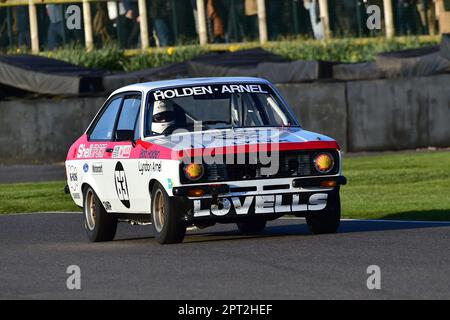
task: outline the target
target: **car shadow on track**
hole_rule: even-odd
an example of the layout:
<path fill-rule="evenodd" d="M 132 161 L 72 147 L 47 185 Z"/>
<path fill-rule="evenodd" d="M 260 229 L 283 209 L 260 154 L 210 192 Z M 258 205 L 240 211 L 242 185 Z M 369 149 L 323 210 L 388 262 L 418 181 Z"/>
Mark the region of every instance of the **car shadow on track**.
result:
<path fill-rule="evenodd" d="M 217 241 L 226 241 L 265 238 L 311 236 L 306 223 L 302 220 L 294 219 L 290 220 L 286 219 L 283 225 L 268 225 L 262 234 L 252 235 L 243 235 L 237 230 L 218 231 L 213 229 L 207 230 L 202 230 L 188 231 L 184 243 L 212 242 Z M 342 220 L 337 234 L 376 232 L 383 231 L 418 229 L 429 228 L 450 227 L 450 222 L 400 221 L 374 220 Z M 143 237 L 123 239 L 118 239 L 115 241 L 136 241 L 155 238 L 152 236 L 147 237 Z"/>
<path fill-rule="evenodd" d="M 255 239 L 254 238 L 280 237 L 291 236 L 311 236 L 306 223 L 294 223 L 288 225 L 268 226 L 262 234 L 250 236 L 243 236 L 237 231 L 200 233 L 189 235 L 186 238 L 185 242 L 214 241 L 223 240 Z M 446 227 L 450 227 L 450 221 L 447 223 L 424 222 L 389 221 L 358 220 L 347 220 L 342 221 L 337 234 L 384 231 L 415 229 Z"/>

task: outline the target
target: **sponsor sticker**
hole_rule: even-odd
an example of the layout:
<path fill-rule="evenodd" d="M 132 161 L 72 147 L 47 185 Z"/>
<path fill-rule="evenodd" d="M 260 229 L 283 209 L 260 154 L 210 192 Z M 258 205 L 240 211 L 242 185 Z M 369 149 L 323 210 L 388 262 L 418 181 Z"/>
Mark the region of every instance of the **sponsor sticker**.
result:
<path fill-rule="evenodd" d="M 107 144 L 92 144 L 88 147 L 87 148 L 85 144 L 80 144 L 79 148 L 78 146 L 77 158 L 101 158 L 104 156 L 107 146 Z"/>
<path fill-rule="evenodd" d="M 89 170 L 89 166 L 86 162 L 83 166 L 83 170 L 86 174 Z"/>
<path fill-rule="evenodd" d="M 140 158 L 157 159 L 160 157 L 160 151 L 158 150 L 153 150 L 141 149 L 140 154 Z"/>
<path fill-rule="evenodd" d="M 105 201 L 104 200 L 103 205 L 106 211 L 111 211 L 112 209 L 112 207 L 109 201 Z"/>
<path fill-rule="evenodd" d="M 138 164 L 138 169 L 140 174 L 142 175 L 146 172 L 161 172 L 162 168 L 162 161 L 160 160 L 158 161 L 145 161 L 143 162 L 139 161 Z"/>
<path fill-rule="evenodd" d="M 77 170 L 76 166 L 74 166 L 70 165 L 69 167 L 68 165 L 69 181 L 70 182 L 78 182 L 78 177 Z"/>
<path fill-rule="evenodd" d="M 78 188 L 78 170 L 76 166 L 70 165 L 68 167 L 68 184 L 71 191 L 72 192 L 76 192 Z"/>
<path fill-rule="evenodd" d="M 173 187 L 173 180 L 170 178 L 167 179 L 168 185 L 168 189 L 172 189 Z"/>
<path fill-rule="evenodd" d="M 117 195 L 122 204 L 127 208 L 130 208 L 130 200 L 127 183 L 127 179 L 125 173 L 124 168 L 121 162 L 117 162 L 115 169 L 114 176 L 115 184 Z"/>
<path fill-rule="evenodd" d="M 210 94 L 241 93 L 252 93 L 267 94 L 268 92 L 263 89 L 261 85 L 255 84 L 231 84 L 227 85 L 201 86 L 168 89 L 166 90 L 158 90 L 153 92 L 154 100 L 157 101 L 161 100 L 192 96 L 198 96 Z"/>
<path fill-rule="evenodd" d="M 126 159 L 130 157 L 132 147 L 131 145 L 127 145 L 125 146 L 115 146 L 112 154 L 112 158 L 115 159 Z"/>
<path fill-rule="evenodd" d="M 193 201 L 193 217 L 224 216 L 233 213 L 237 215 L 260 214 L 271 214 L 292 212 L 319 211 L 325 209 L 327 205 L 328 193 L 317 193 L 312 195 L 298 194 L 274 195 L 246 196 L 242 197 L 219 198 L 217 203 L 212 203 L 210 199 L 197 199 Z"/>
<path fill-rule="evenodd" d="M 72 194 L 73 199 L 77 199 L 75 200 L 81 199 L 80 193 L 72 193 Z"/>
<path fill-rule="evenodd" d="M 99 174 L 97 175 L 103 174 L 103 168 L 102 163 L 93 163 L 92 166 L 92 174 Z"/>

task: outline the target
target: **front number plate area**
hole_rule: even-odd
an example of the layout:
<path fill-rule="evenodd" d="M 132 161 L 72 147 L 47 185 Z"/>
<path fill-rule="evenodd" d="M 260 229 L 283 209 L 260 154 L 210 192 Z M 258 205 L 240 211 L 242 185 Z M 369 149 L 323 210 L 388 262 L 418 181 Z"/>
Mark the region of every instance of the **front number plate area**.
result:
<path fill-rule="evenodd" d="M 202 199 L 192 200 L 191 209 L 191 217 L 195 218 L 208 217 L 242 216 L 256 214 L 283 214 L 313 211 L 319 211 L 324 210 L 327 206 L 329 198 L 329 194 L 324 191 L 319 193 L 299 193 L 271 195 L 238 196 L 234 197 L 220 197 L 214 201 L 211 199 Z"/>

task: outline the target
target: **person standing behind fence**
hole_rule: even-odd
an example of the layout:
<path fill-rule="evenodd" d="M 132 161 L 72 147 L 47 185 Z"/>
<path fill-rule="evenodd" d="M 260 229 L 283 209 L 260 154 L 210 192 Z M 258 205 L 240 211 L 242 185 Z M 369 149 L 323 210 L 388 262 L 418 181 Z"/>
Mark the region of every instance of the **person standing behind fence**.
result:
<path fill-rule="evenodd" d="M 132 9 L 131 5 L 129 1 L 118 1 L 120 2 L 112 1 L 108 1 L 107 4 L 108 15 L 109 19 L 113 22 L 113 25 L 117 30 L 118 43 L 121 48 L 125 48 L 127 44 L 130 34 L 132 30 L 135 19 L 134 13 Z"/>
<path fill-rule="evenodd" d="M 436 22 L 436 17 L 435 12 L 436 10 L 434 0 L 419 0 L 417 3 L 417 9 L 420 16 L 420 18 L 424 32 L 422 33 L 433 35 L 437 34 Z M 428 30 L 426 30 L 427 28 L 428 26 Z"/>
<path fill-rule="evenodd" d="M 246 34 L 245 33 L 246 27 L 245 22 L 245 5 L 244 0 L 228 0 L 226 3 L 227 6 L 226 9 L 228 12 L 228 17 L 226 33 L 227 42 L 238 42 L 244 40 L 245 41 Z"/>
<path fill-rule="evenodd" d="M 150 16 L 153 23 L 154 29 L 156 36 L 157 46 L 161 47 L 165 47 L 170 45 L 170 30 L 168 24 L 168 20 L 171 8 L 170 7 L 170 1 L 164 0 L 152 0 L 150 8 Z"/>
<path fill-rule="evenodd" d="M 311 23 L 311 25 L 314 35 L 315 39 L 322 40 L 324 37 L 324 31 L 323 24 L 320 17 L 320 9 L 319 4 L 317 0 L 303 0 L 305 9 L 309 11 Z"/>
<path fill-rule="evenodd" d="M 127 29 L 129 32 L 126 37 L 127 41 L 126 42 L 126 48 L 135 48 L 138 44 L 140 37 L 140 23 L 138 22 L 139 12 L 138 7 L 137 0 L 126 0 L 123 1 L 126 12 L 125 16 L 127 25 Z"/>
<path fill-rule="evenodd" d="M 30 38 L 29 17 L 28 9 L 29 10 L 27 6 L 19 6 L 15 8 L 16 25 L 18 36 L 18 46 L 21 47 L 25 47 L 29 48 L 31 42 Z"/>
<path fill-rule="evenodd" d="M 403 35 L 416 34 L 417 32 L 417 10 L 416 6 L 417 0 L 398 0 L 397 5 L 397 9 L 398 23 L 397 23 L 399 35 Z"/>
<path fill-rule="evenodd" d="M 48 28 L 48 49 L 53 50 L 60 44 L 64 37 L 63 32 L 64 32 L 62 9 L 61 5 L 48 4 L 46 7 L 48 17 L 50 22 Z"/>
<path fill-rule="evenodd" d="M 258 37 L 258 10 L 257 1 L 255 0 L 245 0 L 245 14 L 247 18 L 247 29 L 251 39 L 254 39 Z"/>
<path fill-rule="evenodd" d="M 199 33 L 199 25 L 198 12 L 196 0 L 190 0 L 191 5 L 193 12 L 195 26 L 195 30 L 198 35 Z"/>
<path fill-rule="evenodd" d="M 207 14 L 210 25 L 210 30 L 212 41 L 215 43 L 221 43 L 225 42 L 225 31 L 226 27 L 225 24 L 226 18 L 226 14 L 223 6 L 220 0 L 208 0 L 207 5 Z"/>

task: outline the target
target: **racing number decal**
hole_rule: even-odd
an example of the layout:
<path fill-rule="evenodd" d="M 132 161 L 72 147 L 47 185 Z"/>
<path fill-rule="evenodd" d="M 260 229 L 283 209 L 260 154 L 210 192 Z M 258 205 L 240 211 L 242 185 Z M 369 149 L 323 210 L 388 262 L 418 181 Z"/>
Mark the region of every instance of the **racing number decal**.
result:
<path fill-rule="evenodd" d="M 115 166 L 115 170 L 114 174 L 116 191 L 119 199 L 126 208 L 130 208 L 130 200 L 128 190 L 127 181 L 123 166 L 119 161 Z"/>

